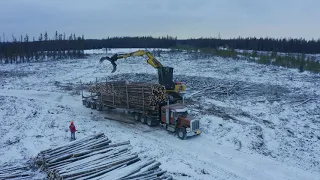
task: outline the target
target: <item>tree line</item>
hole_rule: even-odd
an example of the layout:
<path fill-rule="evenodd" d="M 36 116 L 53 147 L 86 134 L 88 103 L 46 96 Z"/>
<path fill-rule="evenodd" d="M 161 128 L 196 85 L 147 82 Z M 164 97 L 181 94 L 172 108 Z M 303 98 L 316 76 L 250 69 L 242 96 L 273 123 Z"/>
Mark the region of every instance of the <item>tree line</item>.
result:
<path fill-rule="evenodd" d="M 54 38 L 50 38 L 47 32 L 41 33 L 37 39 L 34 37 L 31 39 L 28 34 L 18 37 L 12 36 L 12 41 L 8 42 L 8 41 L 4 42 L 0 40 L 0 63 L 16 63 L 37 62 L 51 60 L 67 59 L 80 58 L 84 58 L 85 54 L 84 53 L 85 48 L 84 45 L 85 40 L 83 35 L 81 36 L 77 36 L 73 33 L 67 37 L 65 33 L 59 33 L 56 31 L 53 37 Z"/>
<path fill-rule="evenodd" d="M 88 49 L 92 49 L 111 48 L 168 48 L 176 46 L 178 41 L 177 37 L 165 36 L 167 37 L 157 37 L 145 36 L 141 36 L 139 37 L 110 37 L 103 39 L 86 39 L 85 44 L 85 48 Z"/>
<path fill-rule="evenodd" d="M 257 51 L 281 52 L 286 53 L 296 53 L 313 54 L 320 53 L 320 39 L 316 40 L 312 39 L 313 40 L 308 40 L 300 38 L 301 39 L 283 38 L 284 39 L 276 38 L 261 38 L 251 37 L 245 38 L 239 37 L 237 38 L 228 39 L 210 38 L 203 38 L 195 39 L 179 40 L 177 44 L 183 45 L 187 45 L 199 48 L 215 48 L 223 46 L 232 49 L 250 50 Z"/>
<path fill-rule="evenodd" d="M 260 51 L 265 51 L 291 53 L 298 53 L 309 54 L 320 53 L 320 40 L 291 39 L 261 38 L 243 38 L 241 37 L 229 39 L 214 38 L 180 39 L 171 36 L 159 37 L 144 36 L 136 37 L 110 37 L 102 39 L 85 39 L 84 36 L 77 36 L 74 34 L 67 36 L 63 33 L 63 34 L 56 32 L 51 40 L 47 33 L 40 34 L 38 38 L 30 38 L 27 34 L 18 38 L 12 36 L 12 41 L 8 42 L 9 41 L 4 42 L 0 38 L 0 62 L 9 63 L 13 63 L 39 61 L 51 59 L 81 58 L 85 57 L 84 50 L 87 49 L 114 48 L 169 48 L 183 46 L 188 46 L 194 48 L 209 48 L 216 49 L 221 46 L 230 48 L 231 49 L 238 49 Z"/>
<path fill-rule="evenodd" d="M 209 48 L 202 48 L 178 47 L 171 50 L 187 50 L 193 59 L 206 58 L 210 58 L 216 56 L 224 58 L 229 58 L 239 60 L 244 60 L 261 64 L 268 65 L 281 66 L 281 67 L 297 69 L 301 72 L 307 71 L 316 73 L 320 73 L 320 62 L 317 60 L 315 55 L 307 55 L 303 53 L 298 54 L 292 53 L 279 53 L 274 51 L 266 53 L 267 52 L 262 52 L 254 51 L 250 52 L 246 51 L 237 51 L 233 49 L 229 49 L 223 48 L 219 49 Z M 195 53 L 200 51 L 202 53 Z"/>
<path fill-rule="evenodd" d="M 164 37 L 159 37 L 143 36 L 141 37 L 109 37 L 105 39 L 87 39 L 85 42 L 85 48 L 88 49 L 113 48 L 168 48 L 180 46 L 189 46 L 193 48 L 212 48 L 216 49 L 220 47 L 228 47 L 231 49 L 240 49 L 244 50 L 265 51 L 278 52 L 289 53 L 298 53 L 311 54 L 320 53 L 320 39 L 316 40 L 297 39 L 287 38 L 260 38 L 252 37 L 244 38 L 242 37 L 226 39 L 216 38 L 202 38 L 178 39 L 175 37 L 168 36 Z"/>

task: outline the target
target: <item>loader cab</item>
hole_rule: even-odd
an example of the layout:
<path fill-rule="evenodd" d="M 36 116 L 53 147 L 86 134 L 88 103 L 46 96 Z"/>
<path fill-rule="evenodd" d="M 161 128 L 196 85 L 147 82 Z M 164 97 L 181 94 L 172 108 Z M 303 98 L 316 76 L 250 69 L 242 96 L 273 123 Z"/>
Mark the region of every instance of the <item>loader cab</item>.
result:
<path fill-rule="evenodd" d="M 171 67 L 162 67 L 158 68 L 158 81 L 161 85 L 165 86 L 167 93 L 176 99 L 178 100 L 182 100 L 182 94 L 185 93 L 186 89 L 186 85 L 180 82 L 174 82 L 173 79 L 173 68 Z"/>
<path fill-rule="evenodd" d="M 159 67 L 158 70 L 159 84 L 164 85 L 167 90 L 174 90 L 175 88 L 175 83 L 173 81 L 173 68 L 171 67 Z"/>

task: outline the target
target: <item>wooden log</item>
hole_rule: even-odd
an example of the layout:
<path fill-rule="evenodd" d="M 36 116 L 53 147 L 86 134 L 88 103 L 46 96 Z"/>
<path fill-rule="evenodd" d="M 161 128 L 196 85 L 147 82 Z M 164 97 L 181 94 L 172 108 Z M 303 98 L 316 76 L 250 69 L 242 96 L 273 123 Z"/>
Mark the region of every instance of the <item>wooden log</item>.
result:
<path fill-rule="evenodd" d="M 22 173 L 20 174 L 14 174 L 16 175 L 7 174 L 4 176 L 0 176 L 0 179 L 8 179 L 19 178 L 19 179 L 23 177 L 29 177 L 30 179 L 30 174 L 26 173 Z"/>
<path fill-rule="evenodd" d="M 91 158 L 91 162 L 93 162 L 97 160 L 100 161 L 104 161 L 104 159 L 109 158 L 115 157 L 113 156 L 118 153 L 120 155 L 125 155 L 126 153 L 126 151 L 116 152 L 118 151 L 116 151 L 111 153 L 109 152 L 105 154 L 89 154 L 91 155 L 87 156 Z M 89 163 L 86 159 L 81 159 L 81 160 L 76 162 L 65 164 L 64 164 L 61 166 L 56 166 L 54 169 L 59 171 L 64 169 L 64 172 L 70 165 L 71 167 L 72 168 L 76 168 L 79 164 L 81 167 L 84 162 L 85 166 L 83 167 L 88 167 Z"/>
<path fill-rule="evenodd" d="M 61 174 L 66 173 L 67 173 L 70 171 L 74 172 L 79 171 L 82 169 L 98 168 L 107 164 L 111 164 L 115 162 L 121 161 L 128 158 L 136 155 L 129 153 L 124 153 L 119 156 L 105 156 L 104 154 L 100 154 L 96 156 L 92 157 L 89 158 L 91 158 L 90 161 L 84 160 L 78 162 L 72 163 L 67 166 L 66 165 L 62 171 L 60 171 Z"/>
<path fill-rule="evenodd" d="M 108 154 L 110 153 L 106 154 L 99 154 L 90 159 L 92 161 L 87 161 L 86 159 L 65 165 L 55 169 L 61 172 L 58 173 L 64 173 L 70 171 L 75 171 L 79 169 L 86 168 L 87 168 L 94 162 L 99 162 L 103 164 L 106 163 L 110 163 L 106 160 L 104 159 L 108 158 L 107 159 L 112 157 L 112 154 Z M 98 164 L 95 165 L 98 167 Z M 118 158 L 120 158 L 119 156 Z"/>
<path fill-rule="evenodd" d="M 65 163 L 68 163 L 76 161 L 87 158 L 91 156 L 96 155 L 102 153 L 108 153 L 112 154 L 116 153 L 121 154 L 119 153 L 124 152 L 129 149 L 128 145 L 123 147 L 106 148 L 101 148 L 101 150 L 97 150 L 90 153 L 91 154 L 84 155 L 80 157 L 69 159 L 54 163 L 49 164 L 49 168 L 50 167 L 54 168 L 54 166 L 67 162 Z"/>
<path fill-rule="evenodd" d="M 142 88 L 146 89 L 146 91 L 157 92 L 161 92 L 159 91 L 165 92 L 165 87 L 157 84 L 137 84 L 139 83 L 126 84 L 118 85 L 114 83 L 104 84 L 105 83 L 100 83 L 96 85 L 98 86 L 93 85 L 87 89 L 90 91 L 103 90 L 108 92 L 112 91 L 115 92 L 115 90 L 125 92 L 125 88 L 126 90 L 127 88 L 129 93 L 132 90 L 138 91 Z"/>
<path fill-rule="evenodd" d="M 141 103 L 139 104 L 143 103 L 144 100 L 145 102 L 145 104 L 156 103 L 160 103 L 164 102 L 165 98 L 164 97 L 160 98 L 162 97 L 148 97 L 148 96 L 144 98 L 144 99 L 139 97 L 131 96 L 131 98 L 130 96 L 128 100 L 130 104 L 131 103 Z M 103 101 L 110 102 L 126 103 L 127 101 L 127 99 L 123 97 L 118 97 L 114 99 L 112 98 L 114 97 L 106 96 L 102 96 L 101 100 Z"/>
<path fill-rule="evenodd" d="M 122 178 L 130 178 L 128 177 L 132 178 L 132 176 L 137 176 L 138 174 L 138 176 L 144 173 L 145 171 L 146 173 L 145 169 L 149 169 L 146 167 L 150 167 L 151 164 L 153 168 L 153 166 L 158 164 L 154 164 L 155 162 L 155 160 L 150 160 L 146 162 L 140 166 L 130 173 L 129 173 L 125 176 Z"/>
<path fill-rule="evenodd" d="M 52 163 L 56 161 L 60 161 L 62 157 L 63 158 L 66 158 L 66 155 L 64 154 L 70 153 L 69 156 L 72 155 L 70 156 L 75 156 L 77 155 L 71 153 L 82 151 L 82 153 L 88 153 L 92 151 L 92 149 L 91 151 L 88 147 L 84 147 L 82 146 L 78 148 L 76 148 L 76 147 L 72 149 L 61 152 L 60 152 L 57 154 L 52 155 L 46 159 L 50 163 Z M 87 144 L 88 146 L 93 145 L 94 145 L 98 142 L 94 141 L 94 142 L 90 144 Z M 97 141 L 100 142 L 102 141 Z"/>
<path fill-rule="evenodd" d="M 148 161 L 142 161 L 134 163 L 129 166 L 127 166 L 121 169 L 121 171 L 115 171 L 105 175 L 100 178 L 111 179 L 119 179 L 124 178 L 134 173 L 139 171 L 142 168 L 150 164 L 152 162 Z"/>
<path fill-rule="evenodd" d="M 50 153 L 54 153 L 58 151 L 63 148 L 64 149 L 70 147 L 78 145 L 76 144 L 81 144 L 91 140 L 94 139 L 100 138 L 101 137 L 105 135 L 102 133 L 100 133 L 96 135 L 92 135 L 82 139 L 73 141 L 73 142 L 63 145 L 60 146 L 52 149 L 45 150 L 40 152 L 39 154 Z"/>
<path fill-rule="evenodd" d="M 67 151 L 68 153 L 73 152 L 83 150 L 87 148 L 89 146 L 98 142 L 101 142 L 101 140 L 95 140 L 94 141 L 88 142 L 85 144 L 81 145 L 81 144 L 76 146 L 64 149 L 61 149 L 61 150 L 54 153 L 52 153 L 46 154 L 51 157 L 46 159 L 48 159 L 48 160 L 52 159 L 56 157 L 58 157 L 65 154 Z M 109 141 L 107 140 L 102 140 L 103 141 Z"/>
<path fill-rule="evenodd" d="M 91 145 L 96 143 L 108 141 L 108 138 L 104 137 L 103 138 L 97 139 L 93 139 L 90 141 L 86 141 L 82 143 L 79 143 L 75 145 L 72 147 L 61 148 L 60 150 L 48 153 L 46 154 L 51 155 L 57 155 L 62 154 L 66 152 L 70 152 L 75 150 L 79 150 L 87 147 Z"/>
<path fill-rule="evenodd" d="M 130 160 L 130 161 L 119 164 L 112 167 L 96 173 L 92 174 L 92 175 L 80 178 L 78 178 L 76 179 L 82 180 L 87 179 L 91 179 L 99 177 L 107 173 L 117 169 L 120 169 L 128 165 L 129 164 L 136 162 L 140 160 L 139 158 L 134 158 L 136 159 Z"/>
<path fill-rule="evenodd" d="M 81 170 L 76 172 L 68 173 L 63 173 L 59 175 L 64 178 L 64 179 L 70 177 L 76 176 L 84 173 L 89 173 L 87 172 L 93 171 L 100 170 L 104 168 L 109 168 L 122 163 L 138 158 L 138 156 L 136 155 L 132 156 L 131 156 L 127 158 L 121 159 L 120 161 L 116 161 L 110 164 L 105 164 L 107 165 L 102 166 L 99 168 L 83 169 L 81 172 Z"/>

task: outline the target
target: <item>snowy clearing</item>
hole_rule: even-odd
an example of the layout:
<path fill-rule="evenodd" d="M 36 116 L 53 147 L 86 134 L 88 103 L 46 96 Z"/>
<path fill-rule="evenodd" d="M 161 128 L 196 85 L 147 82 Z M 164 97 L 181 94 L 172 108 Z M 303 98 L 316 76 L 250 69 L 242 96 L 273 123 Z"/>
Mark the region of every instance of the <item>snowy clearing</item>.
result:
<path fill-rule="evenodd" d="M 127 58 L 118 61 L 117 71 L 111 75 L 112 65 L 107 62 L 98 64 L 102 50 L 90 51 L 91 56 L 84 60 L 68 60 L 39 63 L 3 65 L 0 68 L 0 164 L 9 163 L 33 157 L 42 150 L 68 142 L 71 137 L 67 127 L 72 119 L 79 131 L 75 136 L 79 138 L 96 133 L 104 133 L 115 142 L 130 140 L 134 152 L 156 159 L 162 163 L 161 168 L 168 171 L 174 178 L 179 179 L 303 179 L 311 180 L 320 178 L 320 134 L 319 75 L 306 72 L 298 74 L 298 70 L 267 66 L 241 61 L 217 58 L 196 58 L 192 55 L 185 53 L 162 52 L 158 58 L 163 65 L 175 67 L 174 78 L 178 81 L 186 83 L 189 91 L 186 102 L 194 113 L 200 120 L 201 135 L 182 141 L 172 134 L 159 127 L 152 128 L 141 124 L 127 124 L 105 119 L 106 112 L 99 112 L 82 106 L 79 83 L 100 80 L 123 80 L 157 82 L 156 70 L 146 63 L 146 57 Z M 214 87 L 229 86 L 234 86 L 231 94 L 225 94 L 213 91 Z M 133 51 L 137 49 L 112 49 L 111 53 Z"/>

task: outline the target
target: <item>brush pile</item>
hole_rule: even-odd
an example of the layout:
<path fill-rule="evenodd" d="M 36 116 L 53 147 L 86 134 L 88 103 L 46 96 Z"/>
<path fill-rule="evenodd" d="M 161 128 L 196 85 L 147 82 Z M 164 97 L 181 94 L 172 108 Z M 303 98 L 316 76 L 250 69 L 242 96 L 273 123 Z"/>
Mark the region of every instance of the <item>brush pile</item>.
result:
<path fill-rule="evenodd" d="M 50 149 L 40 152 L 36 158 L 36 164 L 48 175 L 48 179 L 57 179 L 80 180 L 89 179 L 93 180 L 102 179 L 120 179 L 124 180 L 135 179 L 172 179 L 172 177 L 158 167 L 162 164 L 154 160 L 139 158 L 137 154 L 130 151 L 131 147 L 129 141 L 118 143 L 112 143 L 102 132 L 101 134 L 90 136 L 53 149 Z"/>
<path fill-rule="evenodd" d="M 102 100 L 106 103 L 120 107 L 134 108 L 141 109 L 150 110 L 154 110 L 156 106 L 166 101 L 168 97 L 166 93 L 165 87 L 159 84 L 145 83 L 127 83 L 123 81 L 114 81 L 112 82 L 107 82 L 97 83 L 93 85 L 89 86 L 88 91 L 92 93 L 97 93 L 101 95 Z"/>

